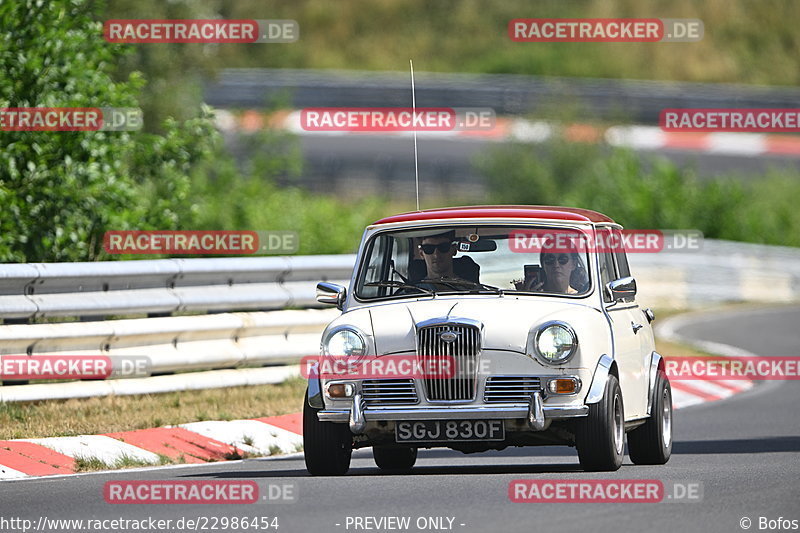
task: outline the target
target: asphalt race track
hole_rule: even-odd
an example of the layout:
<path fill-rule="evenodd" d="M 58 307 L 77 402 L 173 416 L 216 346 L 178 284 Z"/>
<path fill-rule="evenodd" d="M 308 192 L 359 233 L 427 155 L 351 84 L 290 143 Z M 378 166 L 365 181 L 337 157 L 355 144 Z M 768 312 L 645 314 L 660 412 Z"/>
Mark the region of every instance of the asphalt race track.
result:
<path fill-rule="evenodd" d="M 301 455 L 272 460 L 251 460 L 196 467 L 177 467 L 4 482 L 0 488 L 0 518 L 28 518 L 36 524 L 39 518 L 147 518 L 278 516 L 279 532 L 367 531 L 347 526 L 347 517 L 410 516 L 412 531 L 514 532 L 561 531 L 638 531 L 725 532 L 742 531 L 740 520 L 750 518 L 751 530 L 759 531 L 759 518 L 800 520 L 800 382 L 759 382 L 753 390 L 724 401 L 683 409 L 675 413 L 675 443 L 671 462 L 661 467 L 632 466 L 629 459 L 617 473 L 582 473 L 574 450 L 567 448 L 514 449 L 496 453 L 468 455 L 447 451 L 425 451 L 411 475 L 382 475 L 374 465 L 370 450 L 356 452 L 349 475 L 341 478 L 310 478 L 306 473 Z M 294 483 L 297 489 L 297 503 L 238 505 L 113 505 L 105 503 L 101 490 L 106 480 L 249 479 L 275 484 Z M 508 497 L 509 482 L 516 479 L 635 479 L 702 482 L 702 501 L 620 504 L 511 503 Z M 800 341 L 800 307 L 783 307 L 766 310 L 745 310 L 723 314 L 707 314 L 676 332 L 695 339 L 727 344 L 767 356 L 796 356 Z M 444 519 L 444 528 L 418 529 L 415 522 L 422 517 L 453 517 L 452 526 Z"/>

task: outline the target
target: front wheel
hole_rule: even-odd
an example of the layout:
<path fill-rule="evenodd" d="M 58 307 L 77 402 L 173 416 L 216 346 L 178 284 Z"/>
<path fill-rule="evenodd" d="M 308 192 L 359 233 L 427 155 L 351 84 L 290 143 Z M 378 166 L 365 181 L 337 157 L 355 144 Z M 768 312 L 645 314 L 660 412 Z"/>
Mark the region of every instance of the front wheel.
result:
<path fill-rule="evenodd" d="M 373 446 L 373 455 L 376 465 L 383 470 L 396 470 L 400 471 L 409 470 L 414 466 L 417 458 L 417 448 L 409 447 L 381 446 Z"/>
<path fill-rule="evenodd" d="M 304 456 L 307 469 L 311 475 L 343 475 L 349 470 L 353 446 L 353 436 L 347 424 L 319 421 L 317 414 L 319 410 L 310 406 L 308 402 L 308 392 L 304 400 L 303 421 Z"/>
<path fill-rule="evenodd" d="M 634 464 L 645 465 L 655 465 L 667 463 L 671 455 L 672 445 L 672 407 L 671 386 L 663 372 L 659 372 L 650 418 L 641 426 L 632 431 L 628 435 L 629 456 Z"/>
<path fill-rule="evenodd" d="M 617 378 L 613 375 L 609 375 L 603 397 L 600 402 L 589 405 L 589 416 L 578 419 L 576 430 L 576 445 L 581 466 L 588 471 L 617 471 L 622 464 L 624 451 L 624 410 L 622 394 Z"/>

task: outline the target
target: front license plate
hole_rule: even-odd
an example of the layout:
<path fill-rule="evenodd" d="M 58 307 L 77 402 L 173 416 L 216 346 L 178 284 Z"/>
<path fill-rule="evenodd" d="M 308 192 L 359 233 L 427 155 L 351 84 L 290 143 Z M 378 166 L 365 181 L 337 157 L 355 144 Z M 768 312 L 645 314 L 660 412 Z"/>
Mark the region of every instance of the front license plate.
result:
<path fill-rule="evenodd" d="M 430 421 L 397 421 L 395 427 L 396 442 L 437 442 L 460 441 L 501 441 L 505 439 L 503 420 L 432 420 Z"/>

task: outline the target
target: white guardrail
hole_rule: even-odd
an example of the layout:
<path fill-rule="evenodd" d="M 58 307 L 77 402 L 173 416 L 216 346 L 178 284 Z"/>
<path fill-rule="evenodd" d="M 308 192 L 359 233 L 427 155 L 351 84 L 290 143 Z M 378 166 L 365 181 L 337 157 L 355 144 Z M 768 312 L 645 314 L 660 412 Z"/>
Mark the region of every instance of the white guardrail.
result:
<path fill-rule="evenodd" d="M 349 280 L 352 272 L 354 255 L 322 255 L 314 256 L 202 259 L 178 259 L 81 263 L 48 263 L 8 264 L 0 266 L 0 318 L 27 318 L 120 315 L 140 313 L 171 313 L 189 311 L 205 311 L 260 309 L 278 309 L 316 305 L 314 280 Z"/>
<path fill-rule="evenodd" d="M 4 355 L 102 355 L 114 358 L 136 355 L 150 357 L 152 374 L 174 374 L 132 379 L 33 384 L 8 384 L 0 387 L 0 401 L 26 401 L 120 394 L 138 394 L 202 388 L 275 383 L 298 370 L 281 365 L 318 353 L 321 329 L 340 312 L 334 309 L 315 309 L 315 283 L 324 280 L 348 285 L 355 259 L 353 254 L 257 258 L 177 259 L 116 262 L 7 264 L 0 266 L 0 319 L 0 358 Z M 639 289 L 638 300 L 644 305 L 663 308 L 690 308 L 728 302 L 800 302 L 800 249 L 706 240 L 701 251 L 628 255 Z M 18 323 L 57 317 L 81 318 L 79 322 Z M 147 313 L 150 318 L 109 318 Z M 193 316 L 157 316 L 191 312 Z"/>

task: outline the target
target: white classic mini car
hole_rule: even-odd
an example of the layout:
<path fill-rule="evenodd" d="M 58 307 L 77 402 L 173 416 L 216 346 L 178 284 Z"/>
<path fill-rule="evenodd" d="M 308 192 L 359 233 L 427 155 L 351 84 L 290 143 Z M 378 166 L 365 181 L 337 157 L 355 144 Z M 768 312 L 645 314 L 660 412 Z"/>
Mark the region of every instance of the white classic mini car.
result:
<path fill-rule="evenodd" d="M 620 238 L 621 227 L 603 214 L 583 209 L 539 206 L 478 206 L 427 210 L 396 215 L 377 221 L 365 230 L 349 288 L 325 282 L 317 284 L 317 301 L 336 305 L 344 312 L 323 331 L 320 360 L 311 373 L 304 408 L 304 447 L 307 470 L 313 475 L 341 475 L 348 471 L 354 448 L 372 447 L 376 464 L 383 470 L 407 470 L 414 466 L 419 448 L 446 447 L 468 453 L 518 446 L 553 445 L 576 446 L 581 466 L 587 470 L 616 470 L 622 465 L 626 432 L 630 458 L 634 464 L 665 464 L 672 449 L 672 400 L 662 358 L 654 349 L 651 311 L 636 304 L 636 288 Z"/>

